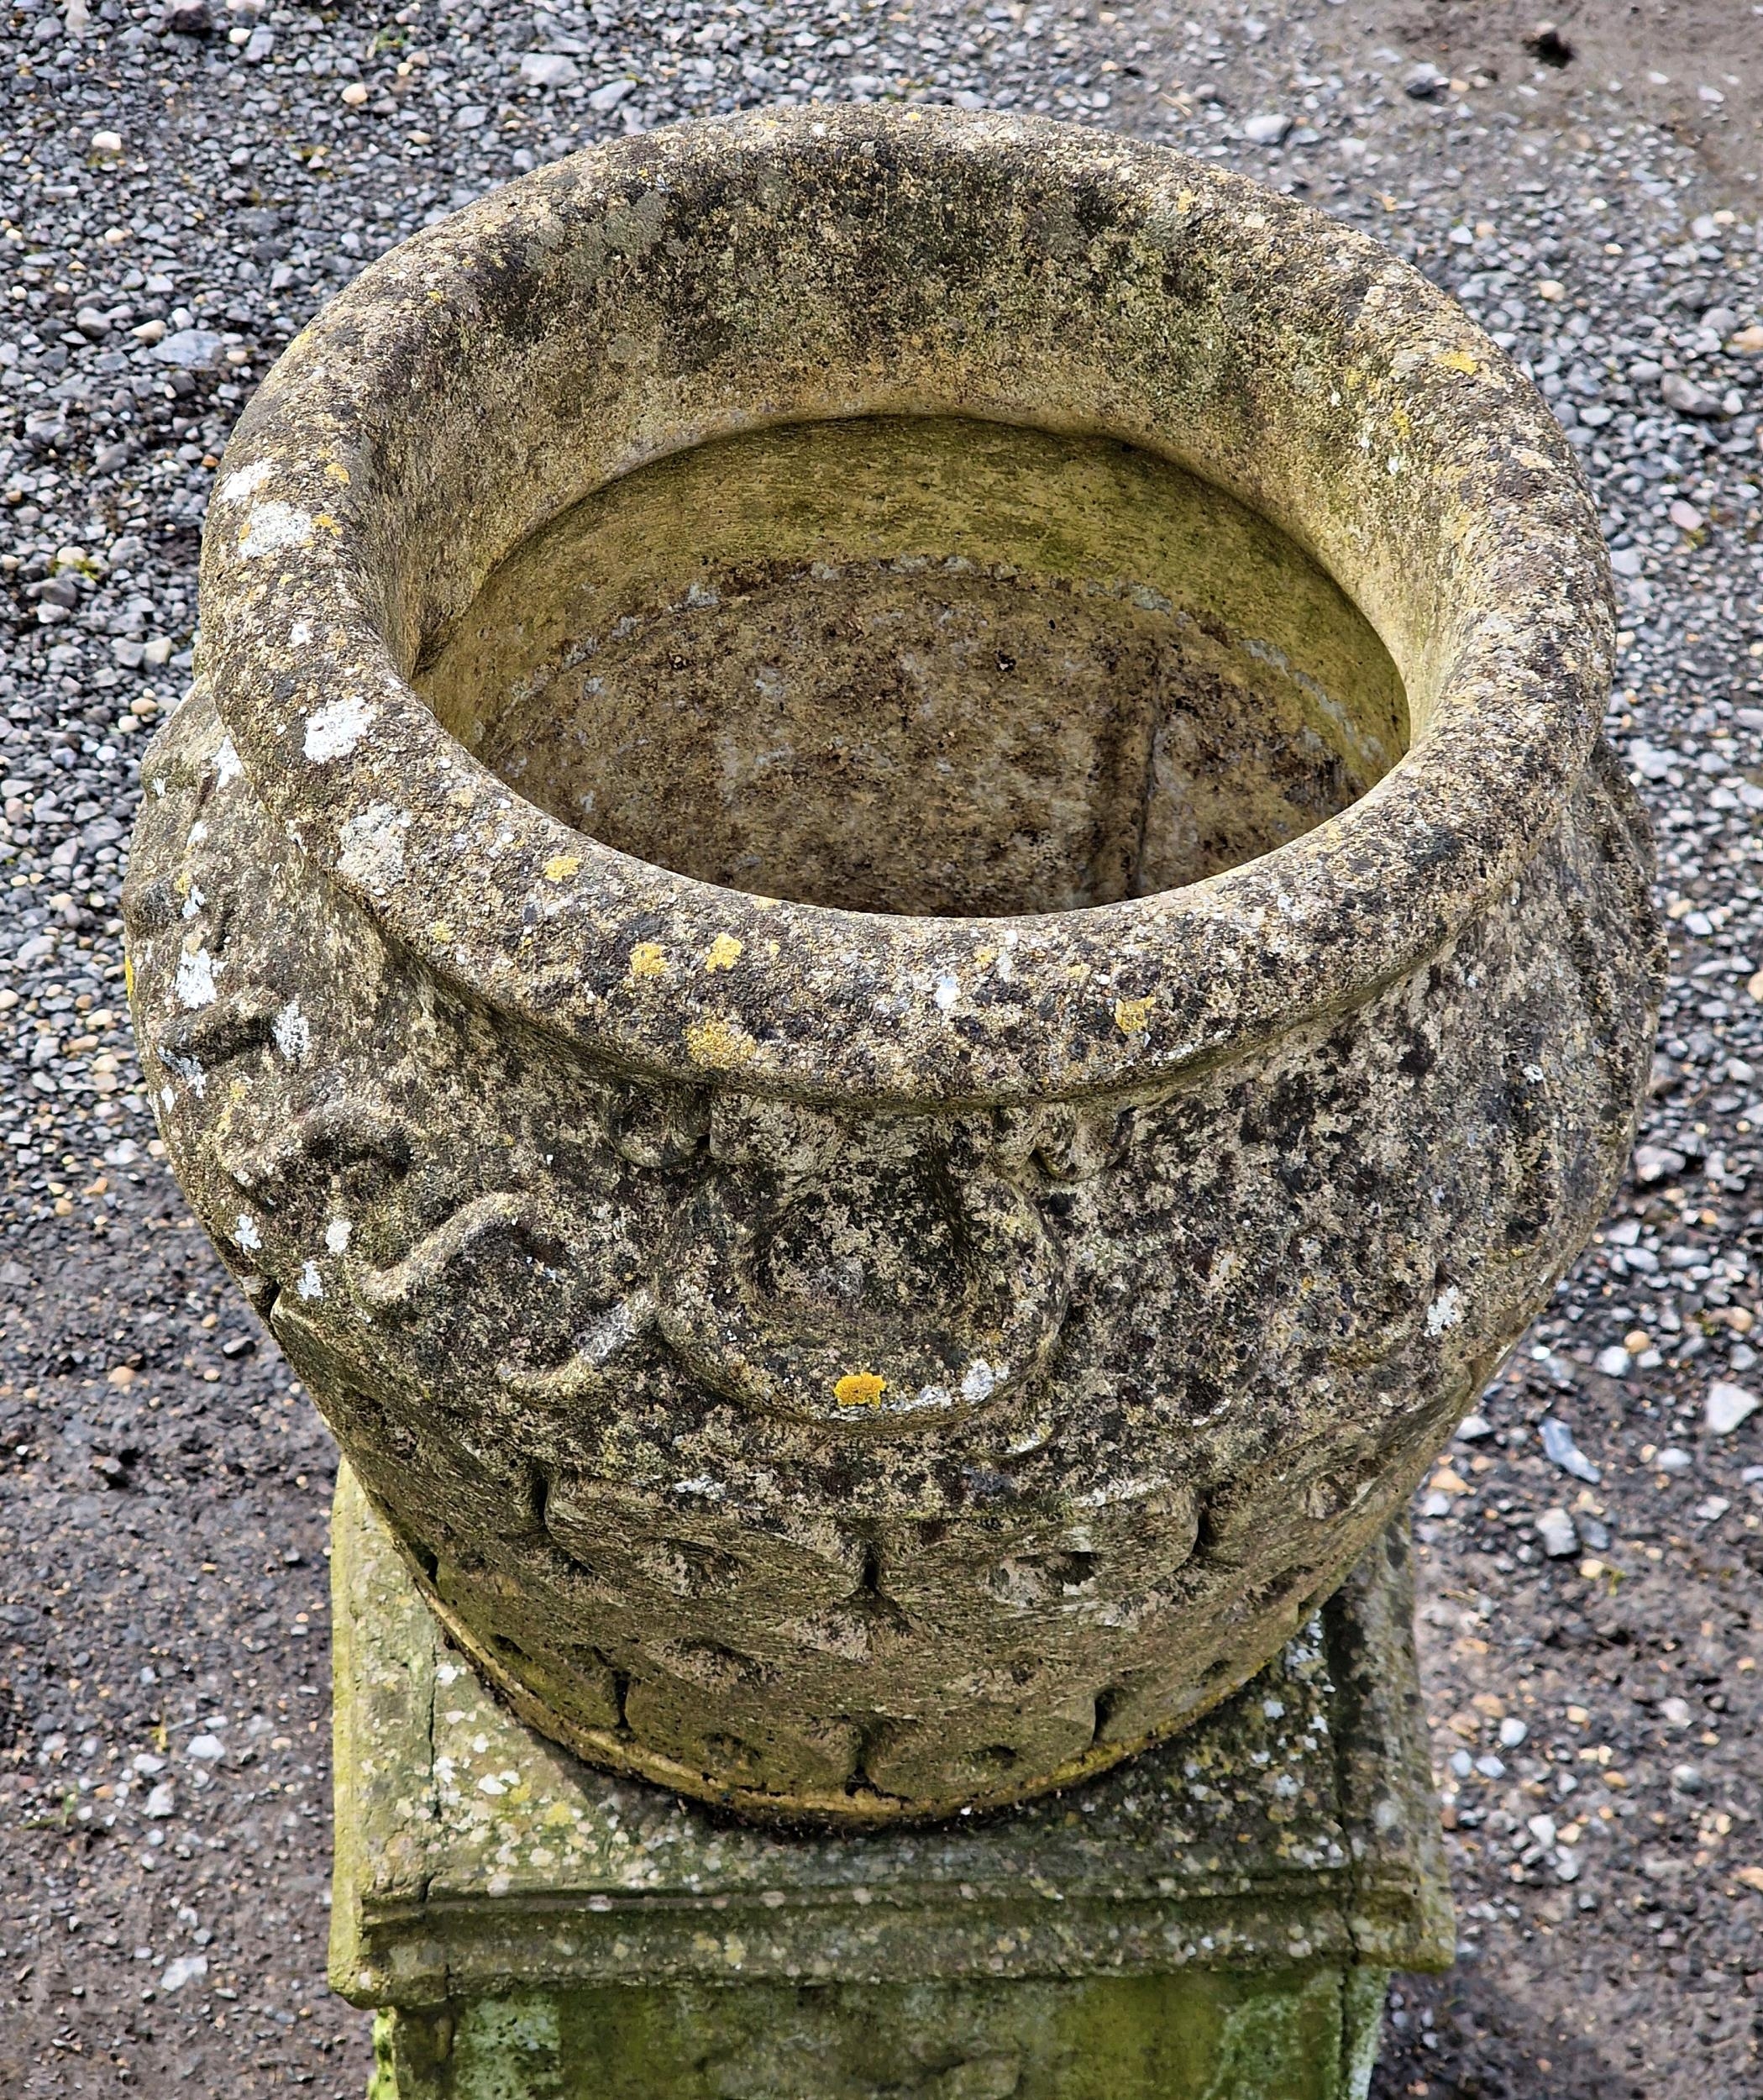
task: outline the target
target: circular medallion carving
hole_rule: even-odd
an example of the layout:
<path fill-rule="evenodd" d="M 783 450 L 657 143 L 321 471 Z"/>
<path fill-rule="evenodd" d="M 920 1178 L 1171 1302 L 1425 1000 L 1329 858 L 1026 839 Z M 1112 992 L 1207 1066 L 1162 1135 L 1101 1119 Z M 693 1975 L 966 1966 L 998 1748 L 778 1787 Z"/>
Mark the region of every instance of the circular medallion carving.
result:
<path fill-rule="evenodd" d="M 1067 1303 L 1062 1253 L 1035 1205 L 1019 1186 L 984 1166 L 958 1173 L 945 1153 L 878 1162 L 857 1156 L 816 1179 L 789 1184 L 715 1176 L 680 1207 L 669 1229 L 657 1274 L 657 1318 L 663 1336 L 699 1379 L 733 1399 L 798 1420 L 857 1423 L 930 1416 L 956 1420 L 1017 1389 L 1042 1365 L 1058 1333 Z"/>

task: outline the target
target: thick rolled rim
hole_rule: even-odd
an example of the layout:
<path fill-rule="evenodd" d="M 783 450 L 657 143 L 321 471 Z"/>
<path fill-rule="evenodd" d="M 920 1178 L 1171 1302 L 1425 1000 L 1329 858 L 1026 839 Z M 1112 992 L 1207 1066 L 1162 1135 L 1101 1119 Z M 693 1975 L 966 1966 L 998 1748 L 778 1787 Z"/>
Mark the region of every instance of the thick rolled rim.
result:
<path fill-rule="evenodd" d="M 1147 1089 L 1292 1026 L 1347 1009 L 1436 951 L 1506 891 L 1559 822 L 1599 725 L 1614 655 L 1610 585 L 1596 518 L 1571 454 L 1540 396 L 1453 302 L 1367 238 L 1244 180 L 1167 150 L 1045 123 L 939 110 L 815 110 L 719 119 L 595 148 L 533 175 L 418 234 L 366 270 L 291 346 L 247 411 L 219 475 L 203 554 L 202 673 L 256 793 L 311 861 L 446 979 L 627 1068 L 829 1101 L 910 1107 Z M 863 412 L 963 413 L 1119 437 L 1172 457 L 1264 512 L 1330 568 L 1381 633 L 1409 687 L 1412 749 L 1370 793 L 1309 833 L 1200 884 L 1086 910 L 1001 919 L 884 916 L 758 897 L 687 878 L 606 848 L 524 801 L 440 726 L 408 681 L 425 622 L 562 501 L 652 458 L 740 428 Z M 779 317 L 690 339 L 643 286 L 680 228 L 722 209 L 776 228 Z M 837 304 L 837 244 L 917 241 L 994 278 L 992 321 L 952 274 L 937 312 L 902 282 L 873 312 L 825 321 L 847 365 L 809 336 Z M 614 347 L 621 416 L 593 425 L 593 477 L 573 487 L 554 401 L 536 387 L 554 315 Z M 449 500 L 477 507 L 458 535 L 477 550 L 449 572 Z M 475 414 L 482 423 L 480 480 L 457 473 Z M 906 198 L 918 220 L 874 231 Z"/>

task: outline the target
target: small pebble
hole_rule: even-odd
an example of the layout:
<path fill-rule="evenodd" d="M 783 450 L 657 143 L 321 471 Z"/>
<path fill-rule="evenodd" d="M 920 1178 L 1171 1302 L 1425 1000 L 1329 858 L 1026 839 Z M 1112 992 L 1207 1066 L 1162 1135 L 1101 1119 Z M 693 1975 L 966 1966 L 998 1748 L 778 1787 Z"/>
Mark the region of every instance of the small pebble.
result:
<path fill-rule="evenodd" d="M 1572 1520 L 1563 1508 L 1555 1507 L 1545 1510 L 1536 1520 L 1535 1529 L 1545 1555 L 1551 1558 L 1566 1558 L 1578 1551 L 1580 1541 Z"/>
<path fill-rule="evenodd" d="M 1559 1468 L 1590 1484 L 1597 1484 L 1602 1478 L 1601 1470 L 1577 1447 L 1570 1428 L 1558 1419 L 1546 1416 L 1538 1426 L 1546 1457 Z M 1625 1349 L 1603 1352 L 1604 1356 L 1618 1355 L 1622 1357 L 1624 1373 L 1631 1362 Z M 1622 1373 L 1607 1372 L 1605 1375 L 1619 1376 Z M 1605 1368 L 1601 1357 L 1598 1368 Z"/>
<path fill-rule="evenodd" d="M 1724 414 L 1722 398 L 1706 387 L 1676 372 L 1666 372 L 1660 381 L 1660 391 L 1666 405 L 1682 416 L 1709 420 Z"/>
<path fill-rule="evenodd" d="M 1727 1380 L 1716 1380 L 1709 1388 L 1705 1405 L 1706 1427 L 1714 1436 L 1726 1436 L 1743 1424 L 1759 1407 L 1759 1397 L 1745 1387 Z"/>
<path fill-rule="evenodd" d="M 520 61 L 519 76 L 523 85 L 546 90 L 574 85 L 580 78 L 580 69 L 573 57 L 563 53 L 534 52 L 527 54 Z"/>

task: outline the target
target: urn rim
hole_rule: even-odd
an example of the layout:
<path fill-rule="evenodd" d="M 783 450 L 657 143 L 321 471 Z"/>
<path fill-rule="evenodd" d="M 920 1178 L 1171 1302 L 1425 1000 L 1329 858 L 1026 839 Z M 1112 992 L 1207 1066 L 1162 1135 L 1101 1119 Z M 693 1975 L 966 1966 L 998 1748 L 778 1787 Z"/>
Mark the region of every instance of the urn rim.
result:
<path fill-rule="evenodd" d="M 254 790 L 303 853 L 387 934 L 470 994 L 626 1066 L 684 1080 L 853 1105 L 1004 1102 L 1149 1089 L 1289 1027 L 1348 1009 L 1423 962 L 1508 890 L 1558 822 L 1596 738 L 1614 664 L 1614 606 L 1598 519 L 1570 448 L 1540 396 L 1453 302 L 1367 237 L 1246 180 L 1167 150 L 1043 121 L 942 110 L 818 108 L 703 121 L 587 149 L 443 219 L 372 265 L 290 347 L 242 418 L 219 475 L 204 545 L 200 669 Z M 909 351 L 882 311 L 838 369 L 804 341 L 798 370 L 760 362 L 795 294 L 779 281 L 778 328 L 680 375 L 679 347 L 617 381 L 626 423 L 592 433 L 596 478 L 744 428 L 867 413 L 963 414 L 1123 438 L 1170 458 L 1263 512 L 1318 557 L 1377 627 L 1405 682 L 1416 732 L 1408 753 L 1368 793 L 1308 833 L 1199 883 L 1115 903 L 1007 919 L 895 916 L 748 895 L 617 852 L 525 801 L 444 729 L 409 683 L 425 617 L 559 506 L 556 402 L 507 397 L 540 367 L 566 291 L 600 328 L 642 302 L 641 265 L 687 212 L 728 196 L 768 198 L 781 224 L 884 186 L 957 223 L 979 278 L 1067 201 L 1068 279 L 1045 298 L 1099 354 L 1060 367 L 1020 318 L 1021 370 L 1005 370 L 958 294 L 947 338 Z M 480 486 L 464 476 L 474 416 L 482 423 Z M 437 526 L 458 508 L 462 553 Z M 524 433 L 525 462 L 497 449 Z"/>

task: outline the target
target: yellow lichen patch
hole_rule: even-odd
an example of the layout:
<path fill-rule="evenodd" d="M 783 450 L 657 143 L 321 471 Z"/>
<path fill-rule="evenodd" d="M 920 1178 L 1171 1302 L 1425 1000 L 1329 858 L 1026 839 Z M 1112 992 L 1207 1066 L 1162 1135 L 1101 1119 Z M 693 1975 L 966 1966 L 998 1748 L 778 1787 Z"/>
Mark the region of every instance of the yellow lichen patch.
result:
<path fill-rule="evenodd" d="M 578 873 L 582 864 L 581 856 L 572 853 L 556 855 L 547 863 L 544 870 L 546 879 L 553 882 L 561 882 Z"/>
<path fill-rule="evenodd" d="M 705 957 L 703 966 L 706 972 L 731 969 L 744 951 L 744 943 L 726 932 L 717 936 Z"/>
<path fill-rule="evenodd" d="M 325 478 L 343 486 L 348 486 L 351 480 L 348 469 L 339 462 L 334 460 L 327 464 L 324 469 Z"/>
<path fill-rule="evenodd" d="M 1114 1020 L 1122 1033 L 1131 1037 L 1142 1035 L 1148 1030 L 1156 1004 L 1155 996 L 1148 995 L 1139 999 L 1116 1000 L 1114 1009 Z"/>
<path fill-rule="evenodd" d="M 874 1373 L 847 1373 L 834 1383 L 834 1396 L 840 1407 L 879 1407 L 887 1382 Z"/>
<path fill-rule="evenodd" d="M 1454 349 L 1440 354 L 1438 362 L 1447 368 L 1472 376 L 1478 375 L 1482 369 L 1480 362 L 1469 351 L 1460 349 Z"/>
<path fill-rule="evenodd" d="M 454 931 L 449 921 L 442 919 L 432 921 L 428 930 L 431 937 L 438 941 L 451 940 Z"/>
<path fill-rule="evenodd" d="M 340 534 L 342 528 L 338 521 L 328 513 L 321 512 L 315 515 L 313 521 L 315 524 L 334 534 Z"/>
<path fill-rule="evenodd" d="M 665 974 L 667 964 L 665 953 L 659 944 L 651 942 L 638 943 L 632 950 L 629 958 L 629 973 L 632 977 L 642 978 L 657 977 Z"/>
<path fill-rule="evenodd" d="M 698 1063 L 714 1068 L 730 1068 L 746 1062 L 756 1047 L 753 1037 L 736 1024 L 718 1016 L 696 1024 L 686 1030 L 686 1047 Z"/>

